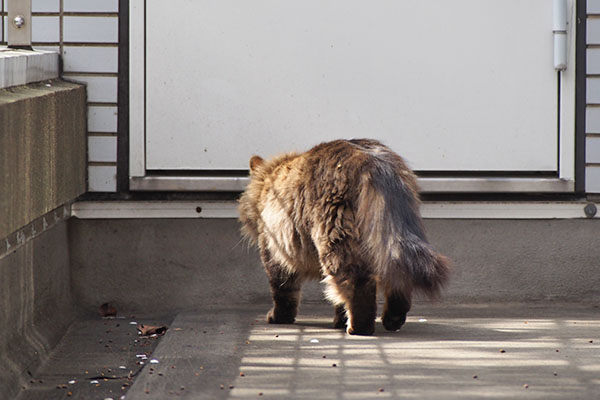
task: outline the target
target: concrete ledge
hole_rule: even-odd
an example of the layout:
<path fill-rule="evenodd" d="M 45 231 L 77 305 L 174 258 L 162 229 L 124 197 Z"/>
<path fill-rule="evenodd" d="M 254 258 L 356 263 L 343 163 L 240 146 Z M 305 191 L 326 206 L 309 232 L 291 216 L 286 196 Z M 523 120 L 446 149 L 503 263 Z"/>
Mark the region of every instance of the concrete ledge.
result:
<path fill-rule="evenodd" d="M 4 46 L 0 46 L 0 88 L 4 88 L 32 83 L 40 81 L 58 78 L 59 74 L 59 60 L 58 53 L 54 52 L 39 50 L 22 50 L 12 49 Z"/>
<path fill-rule="evenodd" d="M 0 192 L 0 239 L 1 239 L 37 218 L 84 193 L 86 188 L 86 97 L 85 86 L 57 80 L 0 90 Z"/>
<path fill-rule="evenodd" d="M 421 207 L 421 215 L 427 219 L 571 219 L 600 218 L 598 214 L 588 216 L 585 211 L 585 207 L 599 208 L 594 203 L 575 201 L 545 202 L 527 202 L 424 202 Z M 160 218 L 238 218 L 237 202 L 233 201 L 108 201 L 86 201 L 73 204 L 72 215 L 80 219 L 126 219 L 139 218 L 143 219 Z"/>

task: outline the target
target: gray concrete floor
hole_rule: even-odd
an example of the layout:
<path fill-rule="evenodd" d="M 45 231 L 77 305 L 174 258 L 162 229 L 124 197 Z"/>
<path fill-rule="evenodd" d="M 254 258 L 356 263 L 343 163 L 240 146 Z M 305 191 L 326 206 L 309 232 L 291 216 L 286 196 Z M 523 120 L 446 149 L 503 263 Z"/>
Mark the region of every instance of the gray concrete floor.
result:
<path fill-rule="evenodd" d="M 121 380 L 108 391 L 112 379 L 93 386 L 84 379 L 70 386 L 72 395 L 67 397 L 67 390 L 51 387 L 58 383 L 67 383 L 75 373 L 92 369 L 86 365 L 94 362 L 93 357 L 75 358 L 86 351 L 76 348 L 86 343 L 66 336 L 49 360 L 32 379 L 51 382 L 46 391 L 33 392 L 37 383 L 22 394 L 22 399 L 96 398 L 131 399 L 301 399 L 381 399 L 386 398 L 453 399 L 509 398 L 528 399 L 600 399 L 600 310 L 597 305 L 546 304 L 487 304 L 471 305 L 439 304 L 417 305 L 410 314 L 406 324 L 399 332 L 386 332 L 379 322 L 375 335 L 370 337 L 349 336 L 331 328 L 333 310 L 325 304 L 306 304 L 302 306 L 295 325 L 268 325 L 263 319 L 269 305 L 206 307 L 179 313 L 149 357 L 157 360 L 158 364 L 147 364 L 123 390 Z M 131 335 L 125 335 L 111 357 L 101 359 L 101 365 L 114 371 L 122 363 L 135 363 Z M 70 330 L 85 338 L 87 328 L 85 324 Z M 55 360 L 74 358 L 69 371 Z M 78 392 L 78 385 L 87 390 Z M 90 393 L 91 386 L 99 390 Z"/>

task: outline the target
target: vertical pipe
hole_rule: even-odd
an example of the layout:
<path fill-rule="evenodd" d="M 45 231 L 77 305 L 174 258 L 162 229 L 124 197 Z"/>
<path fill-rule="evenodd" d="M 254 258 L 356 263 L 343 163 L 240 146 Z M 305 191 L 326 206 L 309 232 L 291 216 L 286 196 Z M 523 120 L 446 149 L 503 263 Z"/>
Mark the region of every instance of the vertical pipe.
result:
<path fill-rule="evenodd" d="M 567 69 L 567 0 L 553 0 L 553 25 L 554 47 L 554 69 L 561 71 Z"/>

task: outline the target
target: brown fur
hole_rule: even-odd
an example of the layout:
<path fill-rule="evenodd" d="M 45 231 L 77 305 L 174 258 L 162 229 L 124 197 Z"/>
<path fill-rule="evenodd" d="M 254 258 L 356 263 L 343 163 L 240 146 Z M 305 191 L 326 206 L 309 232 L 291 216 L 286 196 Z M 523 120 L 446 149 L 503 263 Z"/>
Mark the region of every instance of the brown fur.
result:
<path fill-rule="evenodd" d="M 270 282 L 274 305 L 267 318 L 270 323 L 292 323 L 296 315 L 302 282 L 309 279 L 323 279 L 327 286 L 327 296 L 336 305 L 334 325 L 339 328 L 346 327 L 350 334 L 373 334 L 376 311 L 376 292 L 379 287 L 386 299 L 382 318 L 385 329 L 398 330 L 404 322 L 411 305 L 412 291 L 419 290 L 432 297 L 438 294 L 449 273 L 448 260 L 433 250 L 427 242 L 420 218 L 416 179 L 401 157 L 377 141 L 366 139 L 350 140 L 340 140 L 323 143 L 302 154 L 290 153 L 266 161 L 255 155 L 250 161 L 250 183 L 240 199 L 239 208 L 243 234 L 257 244 Z"/>

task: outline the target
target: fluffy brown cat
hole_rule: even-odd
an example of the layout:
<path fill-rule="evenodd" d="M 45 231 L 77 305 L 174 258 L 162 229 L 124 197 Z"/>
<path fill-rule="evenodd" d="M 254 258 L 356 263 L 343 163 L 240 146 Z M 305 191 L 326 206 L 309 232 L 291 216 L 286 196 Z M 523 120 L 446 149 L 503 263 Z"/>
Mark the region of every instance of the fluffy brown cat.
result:
<path fill-rule="evenodd" d="M 404 324 L 414 289 L 419 290 L 432 297 L 437 296 L 449 273 L 448 259 L 433 250 L 427 241 L 419 214 L 419 202 L 415 177 L 402 158 L 378 141 L 367 139 L 333 141 L 320 144 L 306 152 L 286 154 L 267 161 L 255 155 L 250 161 L 250 183 L 238 202 L 243 234 L 257 244 L 270 284 L 274 305 L 267 315 L 268 323 L 293 323 L 297 313 L 302 282 L 309 279 L 322 279 L 327 285 L 326 295 L 335 305 L 334 327 L 347 329 L 348 334 L 371 335 L 375 328 L 377 288 L 383 292 L 385 299 L 382 321 L 387 330 L 396 331 Z"/>

